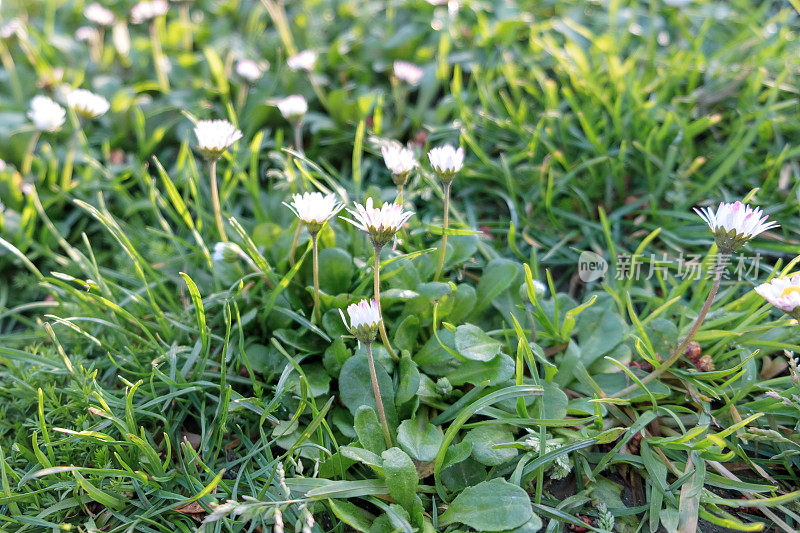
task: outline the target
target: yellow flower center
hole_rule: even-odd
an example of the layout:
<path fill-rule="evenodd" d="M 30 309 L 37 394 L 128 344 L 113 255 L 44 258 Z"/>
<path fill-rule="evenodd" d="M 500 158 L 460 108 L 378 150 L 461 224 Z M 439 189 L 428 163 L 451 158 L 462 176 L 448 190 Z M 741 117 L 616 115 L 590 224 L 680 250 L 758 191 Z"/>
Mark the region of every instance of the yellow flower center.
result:
<path fill-rule="evenodd" d="M 792 285 L 794 286 L 789 286 L 784 289 L 783 290 L 780 295 L 781 299 L 789 296 L 794 293 L 800 293 L 800 286 L 798 286 Z"/>

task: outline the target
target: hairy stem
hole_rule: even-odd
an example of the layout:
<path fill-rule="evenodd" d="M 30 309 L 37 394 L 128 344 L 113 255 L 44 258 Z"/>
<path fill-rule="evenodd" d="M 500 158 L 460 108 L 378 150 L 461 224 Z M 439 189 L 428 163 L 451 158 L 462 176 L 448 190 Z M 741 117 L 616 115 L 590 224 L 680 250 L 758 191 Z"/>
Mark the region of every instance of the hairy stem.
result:
<path fill-rule="evenodd" d="M 393 446 L 390 432 L 386 418 L 379 386 L 376 373 L 372 349 L 372 342 L 366 344 L 368 362 L 373 391 L 375 398 L 378 414 L 382 427 L 387 448 L 391 448 Z"/>
<path fill-rule="evenodd" d="M 314 299 L 314 314 L 317 324 L 321 324 L 321 307 L 319 293 L 319 277 L 318 254 L 318 231 L 311 234 L 312 246 L 313 268 Z"/>
<path fill-rule="evenodd" d="M 154 19 L 150 25 L 151 41 L 152 50 L 154 65 L 160 89 L 164 93 L 169 92 L 170 88 L 168 76 L 164 68 L 164 56 L 160 38 L 159 23 L 160 16 L 159 18 Z"/>
<path fill-rule="evenodd" d="M 662 364 L 640 380 L 643 385 L 657 378 L 666 372 L 672 365 L 678 361 L 687 346 L 697 332 L 700 326 L 704 320 L 711 306 L 720 286 L 723 271 L 720 267 L 716 274 L 709 294 L 697 318 L 688 334 L 667 359 Z M 614 398 L 622 397 L 635 391 L 639 388 L 639 384 L 633 384 L 610 396 Z M 724 258 L 720 255 L 719 261 L 723 261 Z"/>
<path fill-rule="evenodd" d="M 443 183 L 444 197 L 443 233 L 442 236 L 441 246 L 437 268 L 434 278 L 434 281 L 438 281 L 442 271 L 445 259 L 447 247 L 447 239 L 448 237 L 447 232 L 449 225 L 449 214 L 450 192 L 452 181 Z"/>
<path fill-rule="evenodd" d="M 221 214 L 220 204 L 217 181 L 216 168 L 217 160 L 211 160 L 209 164 L 211 180 L 211 186 L 212 200 L 216 224 L 219 235 L 222 242 L 226 242 L 227 239 Z"/>
<path fill-rule="evenodd" d="M 21 168 L 21 173 L 24 177 L 29 174 L 31 169 L 33 157 L 41 134 L 40 130 L 36 130 L 32 135 L 29 141 L 24 157 Z"/>
<path fill-rule="evenodd" d="M 394 360 L 400 360 L 396 353 L 392 348 L 388 339 L 382 313 L 382 309 L 380 297 L 380 253 L 383 246 L 375 246 L 374 273 L 374 297 L 378 306 L 381 318 L 381 320 L 379 328 L 382 341 L 388 352 Z"/>

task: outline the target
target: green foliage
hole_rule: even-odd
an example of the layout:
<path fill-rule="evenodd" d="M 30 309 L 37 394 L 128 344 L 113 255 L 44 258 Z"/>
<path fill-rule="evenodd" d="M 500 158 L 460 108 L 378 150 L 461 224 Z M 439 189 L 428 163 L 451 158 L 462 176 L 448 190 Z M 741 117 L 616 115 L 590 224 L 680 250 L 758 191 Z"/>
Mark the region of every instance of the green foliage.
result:
<path fill-rule="evenodd" d="M 6 0 L 2 5 L 2 25 L 19 16 L 25 31 L 0 40 L 0 316 L 0 530 L 145 531 L 317 531 L 609 531 L 797 531 L 800 527 L 800 377 L 796 323 L 765 306 L 752 285 L 793 271 L 797 261 L 798 136 L 797 99 L 798 2 L 694 1 L 680 8 L 656 1 L 427 2 L 223 0 L 170 3 L 169 12 L 154 23 L 129 24 L 131 2 L 107 2 L 118 22 L 87 42 L 75 39 L 87 2 Z M 344 203 L 393 201 L 397 194 L 379 148 L 388 139 L 410 145 L 421 164 L 404 188 L 404 201 L 416 214 L 381 255 L 382 312 L 395 357 L 379 343 L 373 344 L 377 378 L 393 444 L 384 441 L 364 346 L 349 338 L 337 310 L 373 294 L 372 247 L 359 231 L 335 216 L 319 233 L 320 317 L 312 314 L 314 288 L 310 235 L 281 203 L 305 191 L 334 192 Z M 691 329 L 711 286 L 712 236 L 692 211 L 694 206 L 744 198 L 763 207 L 782 227 L 752 241 L 734 262 L 695 337 L 701 358 L 681 357 L 669 371 L 649 379 Z M 108 98 L 112 109 L 101 118 L 77 120 L 70 112 L 61 130 L 34 135 L 26 114 L 31 96 L 44 93 L 60 101 L 64 85 L 89 89 Z M 195 148 L 192 120 L 225 118 L 245 134 L 216 164 L 227 244 L 218 247 L 208 166 Z M 443 189 L 424 154 L 444 142 L 466 148 L 465 165 L 453 182 L 449 229 L 442 228 Z M 302 94 L 310 103 L 298 140 L 273 103 L 288 94 Z M 605 278 L 584 284 L 576 267 L 586 249 L 609 261 Z M 400 59 L 420 64 L 424 74 L 417 88 L 394 79 L 391 62 Z M 311 73 L 289 70 L 285 59 L 304 48 L 319 53 Z M 235 72 L 239 59 L 255 59 L 264 73 L 250 84 Z M 434 280 L 442 234 L 449 235 L 443 277 Z M 627 278 L 618 257 L 637 256 L 638 279 Z M 698 277 L 686 277 L 680 258 L 703 269 Z"/>

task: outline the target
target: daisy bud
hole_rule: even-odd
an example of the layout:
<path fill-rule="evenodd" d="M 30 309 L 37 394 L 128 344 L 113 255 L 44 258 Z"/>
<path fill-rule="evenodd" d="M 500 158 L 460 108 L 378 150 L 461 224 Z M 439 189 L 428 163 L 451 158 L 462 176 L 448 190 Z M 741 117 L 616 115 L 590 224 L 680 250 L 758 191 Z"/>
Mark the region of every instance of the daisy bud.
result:
<path fill-rule="evenodd" d="M 318 192 L 307 192 L 301 195 L 299 194 L 293 194 L 291 204 L 283 202 L 307 227 L 310 234 L 315 234 L 319 232 L 325 223 L 343 208 L 343 204 L 339 202 L 335 194 L 324 195 Z"/>
<path fill-rule="evenodd" d="M 110 26 L 114 24 L 116 20 L 114 13 L 97 2 L 93 2 L 86 6 L 83 13 L 87 20 L 99 26 Z"/>
<path fill-rule="evenodd" d="M 394 182 L 400 187 L 405 184 L 411 171 L 419 165 L 414 156 L 413 151 L 404 147 L 397 143 L 383 146 L 381 150 L 386 167 L 391 171 Z"/>
<path fill-rule="evenodd" d="M 415 212 L 405 211 L 402 205 L 395 203 L 385 203 L 379 208 L 374 208 L 372 198 L 368 198 L 364 206 L 355 203 L 355 210 L 346 210 L 352 215 L 354 220 L 342 217 L 348 222 L 368 234 L 373 245 L 380 248 L 394 238 L 396 234 Z"/>
<path fill-rule="evenodd" d="M 99 35 L 97 30 L 93 27 L 89 26 L 81 26 L 76 30 L 74 35 L 76 40 L 81 41 L 91 41 L 95 39 Z"/>
<path fill-rule="evenodd" d="M 393 70 L 394 76 L 400 80 L 405 82 L 412 86 L 417 86 L 420 82 L 424 74 L 423 70 L 416 65 L 407 61 L 398 60 L 393 63 Z"/>
<path fill-rule="evenodd" d="M 30 108 L 27 115 L 37 129 L 41 131 L 53 132 L 58 130 L 64 124 L 66 113 L 64 109 L 49 97 L 41 95 L 37 95 L 30 100 Z"/>
<path fill-rule="evenodd" d="M 303 96 L 299 95 L 291 95 L 277 101 L 276 104 L 283 117 L 291 122 L 297 122 L 304 116 L 308 109 L 307 103 Z"/>
<path fill-rule="evenodd" d="M 462 146 L 457 149 L 448 144 L 443 146 L 431 149 L 428 153 L 428 157 L 432 168 L 439 176 L 442 181 L 447 182 L 452 181 L 455 175 L 463 168 L 464 152 Z"/>
<path fill-rule="evenodd" d="M 242 78 L 251 83 L 253 83 L 261 77 L 262 73 L 261 69 L 255 61 L 247 59 L 242 59 L 237 62 L 236 67 L 236 73 Z"/>
<path fill-rule="evenodd" d="M 356 304 L 352 304 L 346 308 L 349 319 L 349 325 L 341 309 L 338 310 L 347 330 L 361 342 L 368 344 L 374 340 L 377 334 L 381 320 L 381 316 L 380 309 L 375 299 L 371 300 L 363 299 Z"/>
<path fill-rule="evenodd" d="M 132 7 L 130 16 L 132 24 L 138 24 L 150 20 L 167 13 L 169 8 L 167 0 L 143 0 Z"/>
<path fill-rule="evenodd" d="M 738 250 L 754 237 L 763 232 L 779 226 L 775 223 L 768 220 L 768 216 L 764 215 L 760 208 L 754 208 L 737 201 L 733 203 L 720 203 L 716 213 L 709 207 L 702 209 L 695 208 L 695 212 L 706 222 L 714 235 L 720 253 L 729 254 Z"/>
<path fill-rule="evenodd" d="M 206 159 L 211 160 L 216 160 L 234 143 L 242 137 L 242 132 L 229 122 L 225 120 L 204 120 L 197 123 L 194 130 L 198 142 L 197 147 Z"/>
<path fill-rule="evenodd" d="M 80 116 L 86 118 L 97 118 L 103 115 L 109 110 L 110 106 L 109 102 L 103 97 L 84 89 L 76 89 L 69 92 L 66 98 L 67 104 L 73 110 Z"/>
<path fill-rule="evenodd" d="M 791 277 L 777 278 L 757 286 L 754 290 L 761 296 L 771 304 L 796 319 L 800 320 L 800 274 L 796 274 Z"/>
<path fill-rule="evenodd" d="M 312 71 L 317 60 L 317 53 L 312 50 L 303 50 L 287 59 L 287 64 L 291 70 L 297 71 L 302 70 L 309 72 Z"/>
<path fill-rule="evenodd" d="M 229 242 L 217 242 L 214 247 L 214 251 L 211 257 L 212 262 L 227 262 L 232 263 L 237 261 L 244 253 L 241 248 L 237 244 Z"/>

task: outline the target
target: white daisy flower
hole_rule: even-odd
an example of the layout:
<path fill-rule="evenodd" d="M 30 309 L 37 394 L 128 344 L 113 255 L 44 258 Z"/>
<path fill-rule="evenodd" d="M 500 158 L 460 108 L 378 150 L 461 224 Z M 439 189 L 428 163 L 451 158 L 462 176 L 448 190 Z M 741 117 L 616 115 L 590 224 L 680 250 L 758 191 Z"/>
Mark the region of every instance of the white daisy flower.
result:
<path fill-rule="evenodd" d="M 464 155 L 464 149 L 460 147 L 456 149 L 447 143 L 446 145 L 433 148 L 428 153 L 428 157 L 432 168 L 440 177 L 444 181 L 452 180 L 455 174 L 463 168 Z"/>
<path fill-rule="evenodd" d="M 330 194 L 324 195 L 319 192 L 307 192 L 303 194 L 293 194 L 291 203 L 283 202 L 300 220 L 306 224 L 310 233 L 317 233 L 325 223 L 343 208 L 343 204 L 339 201 L 335 194 Z"/>
<path fill-rule="evenodd" d="M 251 83 L 259 79 L 262 74 L 262 70 L 255 61 L 247 59 L 242 59 L 237 62 L 236 67 L 236 73 L 241 77 Z"/>
<path fill-rule="evenodd" d="M 138 24 L 155 18 L 159 16 L 164 15 L 168 12 L 169 6 L 167 0 L 143 0 L 132 7 L 130 16 L 132 24 Z"/>
<path fill-rule="evenodd" d="M 49 97 L 41 95 L 37 95 L 30 100 L 30 108 L 27 115 L 37 129 L 41 131 L 53 132 L 58 130 L 65 123 L 66 110 Z"/>
<path fill-rule="evenodd" d="M 116 20 L 114 13 L 97 2 L 93 2 L 85 7 L 83 13 L 87 20 L 95 24 L 102 26 L 110 26 L 114 24 Z"/>
<path fill-rule="evenodd" d="M 346 309 L 349 319 L 349 325 L 341 309 L 338 310 L 345 326 L 351 334 L 355 336 L 360 342 L 369 343 L 375 339 L 381 320 L 381 314 L 379 304 L 373 299 L 369 300 L 363 299 L 357 303 L 349 305 Z"/>
<path fill-rule="evenodd" d="M 781 278 L 775 278 L 754 288 L 756 292 L 771 304 L 785 312 L 796 319 L 800 319 L 800 274 L 795 274 L 794 276 Z"/>
<path fill-rule="evenodd" d="M 398 60 L 393 63 L 393 72 L 395 77 L 407 83 L 412 86 L 417 86 L 420 82 L 424 74 L 424 71 L 416 65 L 407 61 Z"/>
<path fill-rule="evenodd" d="M 84 89 L 74 89 L 68 93 L 66 97 L 67 105 L 79 115 L 86 118 L 98 118 L 107 112 L 110 107 L 108 100 L 101 96 Z"/>
<path fill-rule="evenodd" d="M 737 201 L 733 203 L 720 203 L 716 213 L 709 207 L 701 209 L 694 208 L 696 213 L 706 222 L 714 235 L 720 252 L 728 254 L 738 250 L 754 237 L 763 232 L 779 226 L 775 223 L 768 220 L 768 216 L 764 215 L 760 208 L 754 208 Z"/>
<path fill-rule="evenodd" d="M 312 50 L 303 50 L 287 59 L 287 64 L 291 70 L 297 71 L 302 70 L 309 72 L 313 70 L 318 57 L 317 53 Z"/>
<path fill-rule="evenodd" d="M 195 125 L 194 132 L 198 140 L 197 149 L 208 159 L 213 160 L 219 158 L 229 147 L 243 136 L 241 131 L 232 124 L 226 120 L 204 120 L 199 122 Z"/>
<path fill-rule="evenodd" d="M 97 38 L 98 32 L 96 28 L 89 26 L 80 26 L 75 32 L 75 39 L 79 41 L 91 41 Z"/>
<path fill-rule="evenodd" d="M 395 181 L 398 185 L 404 184 L 407 179 L 410 172 L 419 165 L 412 150 L 404 147 L 398 143 L 392 143 L 381 147 L 381 152 L 386 166 L 392 174 Z"/>
<path fill-rule="evenodd" d="M 374 246 L 382 246 L 389 242 L 415 212 L 405 211 L 402 205 L 395 203 L 385 203 L 379 208 L 373 207 L 373 198 L 367 198 L 365 205 L 355 204 L 355 210 L 346 209 L 354 219 L 342 218 L 364 232 L 368 234 Z"/>
<path fill-rule="evenodd" d="M 300 95 L 291 95 L 277 101 L 275 105 L 277 106 L 283 117 L 290 121 L 297 121 L 308 111 L 308 105 L 304 97 Z"/>

